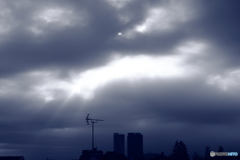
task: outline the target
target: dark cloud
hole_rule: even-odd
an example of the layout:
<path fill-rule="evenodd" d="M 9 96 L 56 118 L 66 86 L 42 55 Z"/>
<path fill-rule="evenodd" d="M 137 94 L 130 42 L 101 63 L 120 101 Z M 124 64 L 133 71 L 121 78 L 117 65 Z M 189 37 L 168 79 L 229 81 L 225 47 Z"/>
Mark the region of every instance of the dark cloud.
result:
<path fill-rule="evenodd" d="M 137 1 L 110 1 L 106 0 L 98 1 L 40 1 L 22 0 L 18 2 L 6 1 L 0 1 L 0 41 L 0 141 L 1 155 L 24 155 L 26 159 L 45 159 L 46 157 L 56 159 L 75 159 L 79 157 L 83 149 L 91 149 L 91 126 L 86 125 L 85 119 L 87 114 L 91 113 L 91 117 L 106 120 L 96 124 L 96 146 L 104 151 L 112 150 L 112 133 L 117 132 L 126 134 L 130 132 L 141 132 L 144 136 L 144 151 L 170 154 L 176 140 L 181 140 L 186 143 L 191 155 L 194 150 L 203 154 L 206 145 L 210 145 L 212 150 L 216 151 L 221 144 L 227 151 L 236 151 L 239 147 L 239 104 L 239 66 L 238 62 L 239 38 L 238 1 L 191 1 L 185 0 L 180 2 L 176 0 L 164 1 L 145 1 L 141 3 Z"/>
<path fill-rule="evenodd" d="M 233 1 L 230 3 L 222 1 L 223 2 L 213 1 L 203 1 L 199 4 L 199 8 L 202 8 L 201 15 L 195 20 L 188 24 L 189 26 L 187 29 L 190 31 L 187 33 L 194 37 L 203 39 L 212 45 L 214 49 L 212 52 L 215 54 L 212 61 L 215 59 L 218 61 L 225 60 L 220 64 L 222 65 L 224 64 L 232 68 L 238 68 L 239 66 L 236 59 L 238 59 L 239 41 L 239 34 L 240 34 L 238 29 L 240 24 L 238 18 L 237 19 L 238 11 L 237 6 L 239 5 L 239 1 Z M 220 58 L 222 60 L 219 60 L 219 56 Z"/>

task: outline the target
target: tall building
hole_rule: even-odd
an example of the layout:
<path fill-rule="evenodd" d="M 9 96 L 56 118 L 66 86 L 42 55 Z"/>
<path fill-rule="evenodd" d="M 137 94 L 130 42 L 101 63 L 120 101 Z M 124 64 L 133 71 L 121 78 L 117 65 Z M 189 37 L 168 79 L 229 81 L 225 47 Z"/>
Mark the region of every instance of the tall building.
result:
<path fill-rule="evenodd" d="M 128 133 L 127 140 L 127 155 L 129 159 L 129 160 L 140 159 L 140 160 L 144 158 L 143 151 L 143 137 L 141 133 Z"/>
<path fill-rule="evenodd" d="M 113 151 L 116 152 L 120 153 L 124 155 L 125 151 L 125 146 L 124 148 L 125 144 L 125 139 L 124 134 L 122 134 L 114 133 L 113 136 Z"/>

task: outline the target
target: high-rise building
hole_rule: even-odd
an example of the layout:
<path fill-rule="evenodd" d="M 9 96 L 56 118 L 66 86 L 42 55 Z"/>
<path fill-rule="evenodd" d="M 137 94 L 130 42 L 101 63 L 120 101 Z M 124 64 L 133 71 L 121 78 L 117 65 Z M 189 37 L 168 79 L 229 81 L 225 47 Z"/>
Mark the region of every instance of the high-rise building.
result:
<path fill-rule="evenodd" d="M 141 133 L 128 133 L 127 140 L 127 155 L 129 159 L 130 160 L 139 159 L 143 159 L 144 155 L 143 154 L 143 137 Z"/>
<path fill-rule="evenodd" d="M 113 138 L 113 151 L 116 152 L 120 153 L 124 155 L 125 151 L 124 152 L 125 148 L 125 142 L 124 144 L 125 140 L 124 134 L 114 133 Z"/>

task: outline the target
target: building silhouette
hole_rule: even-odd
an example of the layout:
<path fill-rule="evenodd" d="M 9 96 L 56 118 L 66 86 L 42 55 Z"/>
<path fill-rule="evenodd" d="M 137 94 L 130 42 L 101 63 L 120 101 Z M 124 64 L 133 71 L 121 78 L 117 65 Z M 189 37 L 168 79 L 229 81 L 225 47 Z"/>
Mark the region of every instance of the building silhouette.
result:
<path fill-rule="evenodd" d="M 124 134 L 114 133 L 113 136 L 113 151 L 119 153 L 123 154 L 124 156 L 125 152 L 125 138 Z"/>
<path fill-rule="evenodd" d="M 113 136 L 113 151 L 119 153 L 123 154 L 124 156 L 125 150 L 125 138 L 124 134 L 114 133 Z"/>
<path fill-rule="evenodd" d="M 25 160 L 23 156 L 0 156 L 0 160 Z"/>
<path fill-rule="evenodd" d="M 103 155 L 103 151 L 99 150 L 96 149 L 98 148 L 95 148 L 91 150 L 82 150 L 82 154 L 79 158 L 79 160 L 101 160 Z"/>
<path fill-rule="evenodd" d="M 128 133 L 127 140 L 127 155 L 129 160 L 140 160 L 144 159 L 143 150 L 143 137 L 141 133 Z"/>

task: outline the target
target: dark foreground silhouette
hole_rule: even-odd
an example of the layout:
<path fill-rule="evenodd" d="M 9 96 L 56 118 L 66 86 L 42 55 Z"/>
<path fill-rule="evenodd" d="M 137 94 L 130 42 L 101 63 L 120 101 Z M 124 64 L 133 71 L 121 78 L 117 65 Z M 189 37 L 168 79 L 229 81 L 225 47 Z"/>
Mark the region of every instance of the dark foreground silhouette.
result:
<path fill-rule="evenodd" d="M 95 147 L 94 150 L 83 150 L 82 154 L 79 159 L 80 160 L 240 160 L 240 156 L 214 156 L 210 156 L 211 151 L 209 146 L 206 146 L 205 152 L 204 156 L 200 155 L 196 152 L 191 156 L 190 157 L 187 150 L 187 146 L 181 141 L 176 141 L 173 147 L 172 152 L 170 155 L 165 155 L 164 152 L 163 152 L 159 154 L 147 154 L 146 153 L 144 157 L 135 157 L 132 159 L 127 158 L 126 156 L 120 153 L 109 151 L 104 154 L 102 153 L 104 152 L 97 150 Z M 220 145 L 219 148 L 217 152 L 221 153 L 224 152 L 224 148 Z"/>

